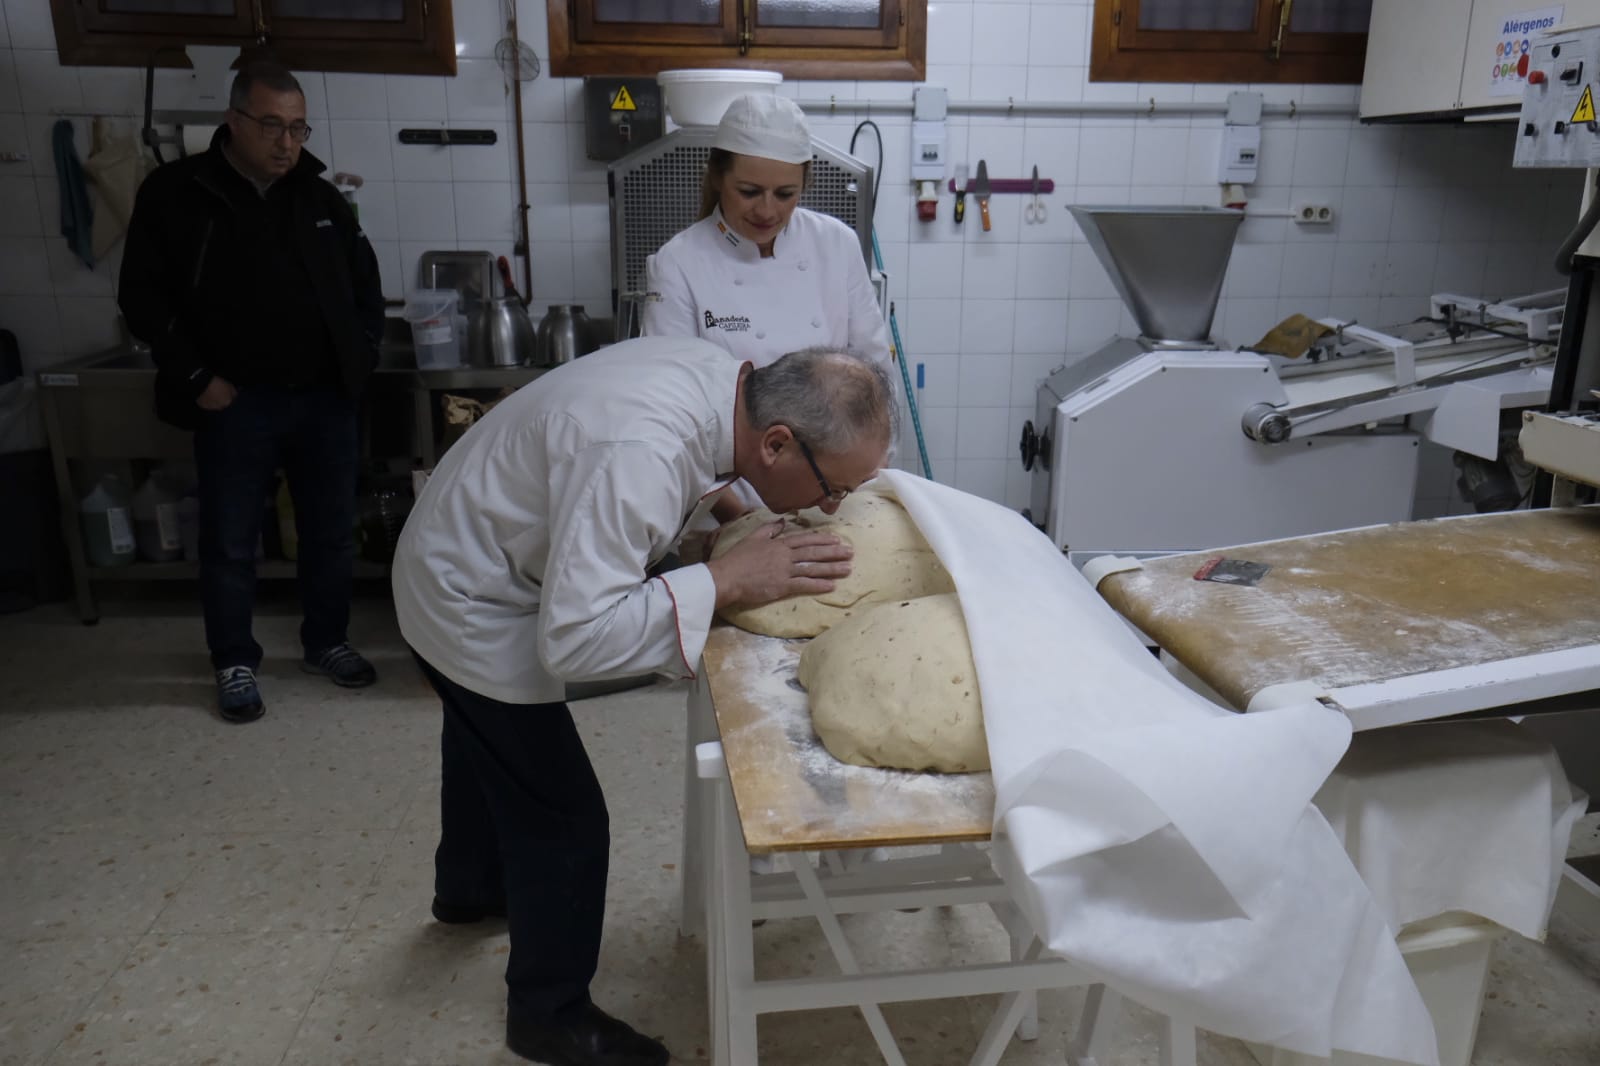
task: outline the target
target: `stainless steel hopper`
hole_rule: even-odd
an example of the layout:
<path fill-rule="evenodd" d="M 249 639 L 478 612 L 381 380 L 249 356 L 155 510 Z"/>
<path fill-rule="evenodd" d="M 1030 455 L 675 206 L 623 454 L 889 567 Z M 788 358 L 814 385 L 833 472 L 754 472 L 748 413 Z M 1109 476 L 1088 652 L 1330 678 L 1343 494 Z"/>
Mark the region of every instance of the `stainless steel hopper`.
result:
<path fill-rule="evenodd" d="M 1140 328 L 1142 337 L 1152 342 L 1208 345 L 1212 323 L 1233 245 L 1244 213 L 1221 208 L 1194 206 L 1070 206 L 1070 210 Z"/>

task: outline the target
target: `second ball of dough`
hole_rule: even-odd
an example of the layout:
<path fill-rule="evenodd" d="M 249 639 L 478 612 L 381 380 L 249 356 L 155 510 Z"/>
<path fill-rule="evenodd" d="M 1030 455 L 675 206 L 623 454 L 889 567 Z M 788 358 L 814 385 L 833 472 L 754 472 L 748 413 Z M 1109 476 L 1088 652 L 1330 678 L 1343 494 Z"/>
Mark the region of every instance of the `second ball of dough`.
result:
<path fill-rule="evenodd" d="M 875 606 L 812 640 L 802 652 L 797 676 L 809 695 L 814 728 L 828 750 L 841 761 L 857 765 L 948 772 L 970 772 L 990 769 L 978 681 L 958 596 L 947 594 Z"/>

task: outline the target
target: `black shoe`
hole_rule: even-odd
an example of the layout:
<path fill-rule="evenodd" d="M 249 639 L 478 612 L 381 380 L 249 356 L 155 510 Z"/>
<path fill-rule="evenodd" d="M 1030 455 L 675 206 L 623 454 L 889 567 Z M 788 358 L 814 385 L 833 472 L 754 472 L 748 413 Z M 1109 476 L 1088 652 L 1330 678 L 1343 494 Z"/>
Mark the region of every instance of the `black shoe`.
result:
<path fill-rule="evenodd" d="M 609 1016 L 594 1004 L 586 1002 L 545 1019 L 524 1018 L 514 1013 L 508 1014 L 506 1044 L 515 1054 L 546 1066 L 666 1066 L 671 1056 L 662 1044 L 637 1032 L 624 1023 Z"/>
<path fill-rule="evenodd" d="M 264 715 L 264 706 L 253 670 L 242 665 L 216 670 L 219 715 L 227 722 L 239 724 L 255 721 Z"/>
<path fill-rule="evenodd" d="M 447 924 L 472 924 L 488 918 L 505 918 L 507 913 L 504 901 L 489 905 L 456 904 L 444 901 L 435 895 L 431 907 L 431 913 L 437 921 Z"/>
<path fill-rule="evenodd" d="M 306 656 L 302 663 L 302 668 L 305 672 L 323 674 L 342 687 L 364 687 L 372 685 L 377 679 L 375 668 L 346 642 Z"/>

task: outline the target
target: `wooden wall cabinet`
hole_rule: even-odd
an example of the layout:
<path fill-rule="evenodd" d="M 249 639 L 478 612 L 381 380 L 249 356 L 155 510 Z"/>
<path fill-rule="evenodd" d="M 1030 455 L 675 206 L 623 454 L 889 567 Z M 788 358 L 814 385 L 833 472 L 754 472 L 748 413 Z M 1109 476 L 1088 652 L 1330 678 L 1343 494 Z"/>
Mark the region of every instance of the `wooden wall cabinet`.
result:
<path fill-rule="evenodd" d="M 674 68 L 723 67 L 774 70 L 793 78 L 841 80 L 921 80 L 925 74 L 927 0 L 547 0 L 551 70 L 557 76 L 601 75 L 652 75 Z"/>
<path fill-rule="evenodd" d="M 147 66 L 154 54 L 160 65 L 175 65 L 177 53 L 169 47 L 187 45 L 264 44 L 283 63 L 295 70 L 454 75 L 456 68 L 451 0 L 51 0 L 58 51 L 63 65 Z"/>
<path fill-rule="evenodd" d="M 1600 23 L 1600 0 L 1568 0 L 1563 4 L 1530 3 L 1526 0 L 1374 0 L 1360 107 L 1362 119 L 1453 118 L 1470 113 L 1483 115 L 1503 112 L 1510 119 L 1520 109 L 1521 83 L 1503 85 L 1493 71 L 1506 57 L 1497 54 L 1497 46 L 1514 45 L 1520 55 L 1522 40 L 1536 41 L 1539 31 L 1506 33 L 1508 22 L 1523 20 L 1533 11 L 1561 11 L 1557 26 L 1580 26 Z"/>

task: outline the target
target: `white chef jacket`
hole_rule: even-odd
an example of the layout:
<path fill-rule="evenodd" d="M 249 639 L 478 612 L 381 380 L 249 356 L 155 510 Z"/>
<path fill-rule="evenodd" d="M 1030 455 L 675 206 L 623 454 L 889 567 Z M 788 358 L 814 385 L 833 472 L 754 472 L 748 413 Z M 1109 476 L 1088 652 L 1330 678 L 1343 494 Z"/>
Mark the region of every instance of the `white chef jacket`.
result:
<path fill-rule="evenodd" d="M 886 326 L 867 273 L 857 233 L 831 216 L 798 207 L 774 243 L 774 256 L 762 259 L 757 244 L 738 235 L 715 207 L 712 214 L 677 234 L 647 261 L 647 294 L 643 304 L 642 329 L 647 336 L 698 336 L 714 342 L 738 359 L 764 367 L 790 351 L 819 346 L 846 348 L 864 356 L 888 361 L 890 349 Z"/>
<path fill-rule="evenodd" d="M 645 570 L 673 547 L 687 523 L 706 510 L 732 477 L 734 408 L 740 363 L 704 340 L 677 337 L 636 339 L 602 349 L 544 375 L 501 402 L 444 455 L 417 500 L 398 542 L 391 578 L 401 633 L 410 646 L 441 673 L 473 692 L 511 704 L 563 700 L 565 681 L 662 672 L 692 678 L 712 620 L 716 586 L 706 565 L 689 566 L 646 581 Z"/>

